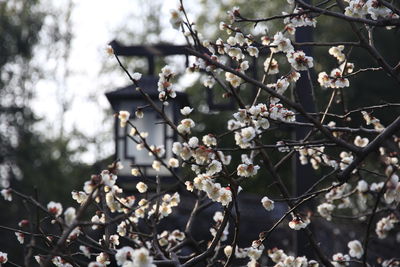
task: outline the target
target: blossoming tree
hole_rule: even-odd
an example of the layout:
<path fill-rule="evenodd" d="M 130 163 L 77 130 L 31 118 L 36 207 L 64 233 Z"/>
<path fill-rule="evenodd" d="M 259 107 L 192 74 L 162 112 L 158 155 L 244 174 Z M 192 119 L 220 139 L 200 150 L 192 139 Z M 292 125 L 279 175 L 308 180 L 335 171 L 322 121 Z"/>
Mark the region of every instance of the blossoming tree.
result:
<path fill-rule="evenodd" d="M 188 51 L 194 60 L 187 70 L 205 75 L 204 86 L 211 88 L 218 85 L 226 91 L 226 96 L 233 98 L 239 107 L 226 124 L 226 132 L 219 134 L 205 132 L 200 139 L 192 134 L 197 122 L 190 117 L 195 110 L 189 106 L 181 109 L 182 120 L 176 126 L 163 109 L 175 96 L 174 77 L 178 74 L 169 66 L 162 67 L 158 82 L 159 104 L 151 99 L 141 87 L 141 73 L 130 74 L 116 55 L 116 61 L 149 105 L 180 138 L 171 148 L 150 144 L 147 139 L 148 133 L 142 132 L 129 120 L 131 114 L 127 111 L 119 110 L 120 127 L 128 127 L 129 136 L 137 145 L 137 149 L 145 149 L 154 157 L 153 168 L 157 171 L 163 168 L 169 171 L 180 187 L 188 191 L 195 204 L 184 228 L 170 231 L 163 230 L 159 223 L 172 214 L 181 201 L 178 191 L 164 188 L 162 179 L 156 178 L 154 191 L 150 191 L 142 170 L 136 166 L 121 166 L 117 161 L 84 183 L 83 189 L 72 192 L 72 197 L 77 203 L 77 207 L 67 207 L 52 201 L 45 205 L 33 198 L 11 188 L 4 188 L 1 193 L 7 202 L 19 197 L 36 209 L 37 219 L 28 218 L 21 221 L 13 228 L 1 226 L 3 230 L 14 231 L 19 242 L 25 246 L 25 265 L 29 265 L 33 257 L 40 265 L 73 266 L 87 265 L 92 266 L 236 266 L 243 263 L 249 266 L 346 266 L 351 264 L 366 266 L 399 266 L 399 252 L 389 259 L 370 253 L 370 241 L 384 242 L 399 229 L 400 184 L 398 174 L 398 161 L 400 116 L 386 126 L 372 115 L 373 111 L 393 108 L 399 104 L 383 104 L 361 107 L 341 113 L 330 113 L 335 95 L 351 89 L 351 82 L 362 72 L 384 72 L 400 86 L 399 67 L 390 65 L 374 44 L 374 28 L 383 28 L 391 35 L 400 25 L 400 9 L 398 3 L 381 0 L 324 0 L 315 5 L 303 0 L 288 0 L 286 9 L 282 14 L 266 18 L 251 18 L 235 7 L 227 12 L 228 18 L 219 24 L 220 30 L 229 34 L 227 39 L 204 40 L 188 17 L 182 1 L 177 10 L 171 10 L 171 25 L 187 37 Z M 247 247 L 238 247 L 241 217 L 237 199 L 242 190 L 241 184 L 256 177 L 260 170 L 265 170 L 280 192 L 279 201 L 286 203 L 286 212 Z M 317 240 L 310 226 L 317 217 L 330 221 L 349 211 L 351 215 L 346 218 L 357 222 L 362 221 L 366 226 L 363 234 L 348 240 L 339 251 L 331 255 L 326 254 L 323 241 Z M 350 25 L 357 41 L 314 42 L 300 43 L 293 40 L 294 33 L 302 27 L 318 27 L 319 19 L 326 16 L 345 21 Z M 310 164 L 315 171 L 322 168 L 330 171 L 321 177 L 305 192 L 298 195 L 291 194 L 279 171 L 281 164 L 297 157 L 302 165 Z M 277 247 L 267 242 L 279 225 L 285 225 L 289 231 L 303 231 L 314 253 L 314 259 L 295 254 L 284 247 Z M 308 77 L 312 90 L 329 90 L 330 98 L 323 99 L 324 110 L 309 113 L 290 93 L 300 77 Z M 210 240 L 196 240 L 192 234 L 195 217 L 211 204 L 218 203 L 222 210 L 214 214 Z M 310 73 L 319 59 L 307 54 L 301 49 L 305 46 L 322 46 L 337 64 L 332 70 L 324 67 L 315 79 Z M 281 140 L 275 143 L 266 143 L 263 137 L 274 131 L 280 131 L 282 125 L 308 128 L 308 134 L 300 140 Z M 276 21 L 281 28 L 277 33 L 254 36 L 245 32 L 242 24 Z M 118 186 L 118 170 L 132 167 L 132 175 L 142 179 L 136 184 L 137 194 L 131 195 Z M 255 80 L 249 73 L 251 59 L 259 57 L 260 51 L 267 52 L 262 80 Z M 354 46 L 365 50 L 376 64 L 360 69 L 349 53 Z M 272 213 L 277 199 L 261 195 L 259 205 Z M 365 122 L 358 127 L 347 126 L 346 121 L 359 114 Z M 245 97 L 243 89 L 248 84 L 258 88 L 254 98 Z M 0 264 L 9 263 L 16 265 L 5 251 L 0 253 Z M 316 209 L 306 212 L 301 208 L 312 200 L 317 204 Z M 222 147 L 222 139 L 234 138 L 235 147 Z M 181 177 L 176 168 L 187 168 L 191 174 L 188 178 Z M 281 156 L 278 162 L 272 161 L 271 154 L 275 149 Z M 146 119 L 146 110 L 137 110 L 136 117 Z M 174 157 L 163 159 L 166 149 L 172 149 Z M 241 154 L 237 165 L 230 163 L 239 150 Z M 228 231 L 228 222 L 233 222 L 233 231 Z M 56 229 L 48 230 L 47 224 L 56 225 Z M 380 163 L 375 165 L 367 164 L 370 160 Z M 306 122 L 299 122 L 298 116 L 305 118 Z M 95 234 L 100 235 L 100 240 L 93 239 Z M 187 254 L 187 247 L 194 248 Z"/>

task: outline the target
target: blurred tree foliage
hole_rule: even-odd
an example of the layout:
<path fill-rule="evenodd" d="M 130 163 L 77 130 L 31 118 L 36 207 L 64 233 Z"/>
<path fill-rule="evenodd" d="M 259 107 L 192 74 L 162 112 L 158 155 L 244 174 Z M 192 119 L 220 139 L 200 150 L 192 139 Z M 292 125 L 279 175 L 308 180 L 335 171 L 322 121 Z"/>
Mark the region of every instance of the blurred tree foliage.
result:
<path fill-rule="evenodd" d="M 9 0 L 0 2 L 0 167 L 0 175 L 1 187 L 11 186 L 29 195 L 35 195 L 44 203 L 50 200 L 58 201 L 68 204 L 72 204 L 70 192 L 80 187 L 85 179 L 92 173 L 98 172 L 101 168 L 102 162 L 90 166 L 79 161 L 78 156 L 85 150 L 85 146 L 90 140 L 78 133 L 73 133 L 69 136 L 60 136 L 51 138 L 44 132 L 35 131 L 34 127 L 41 120 L 32 111 L 30 104 L 35 95 L 35 85 L 42 77 L 55 77 L 52 73 L 46 73 L 42 67 L 47 63 L 35 61 L 35 54 L 38 48 L 46 43 L 52 45 L 45 49 L 50 55 L 51 47 L 62 42 L 64 48 L 70 45 L 72 33 L 59 29 L 63 26 L 53 23 L 51 27 L 45 27 L 45 20 L 57 18 L 60 13 L 68 10 L 55 10 L 44 0 Z M 6 209 L 8 213 L 0 213 L 0 225 L 10 225 L 21 219 L 30 219 L 25 217 L 26 212 L 22 203 L 14 202 L 10 205 L 4 201 L 0 201 L 0 209 Z M 20 249 L 14 251 L 9 247 L 16 242 L 14 234 L 0 230 L 0 251 L 7 245 L 9 251 L 18 254 Z M 72 139 L 80 144 L 71 147 Z M 61 56 L 66 57 L 66 53 L 62 51 Z"/>
<path fill-rule="evenodd" d="M 37 74 L 37 70 L 32 70 L 29 61 L 32 57 L 33 46 L 38 42 L 38 34 L 43 24 L 43 12 L 38 12 L 30 13 L 38 5 L 38 1 L 2 1 L 0 4 L 0 47 L 1 51 L 0 58 L 0 134 L 0 169 L 1 179 L 3 186 L 7 186 L 9 175 L 19 176 L 18 168 L 15 165 L 15 151 L 18 144 L 19 136 L 19 132 L 27 126 L 24 125 L 27 111 L 25 108 L 32 96 L 32 91 L 30 88 L 32 80 Z"/>

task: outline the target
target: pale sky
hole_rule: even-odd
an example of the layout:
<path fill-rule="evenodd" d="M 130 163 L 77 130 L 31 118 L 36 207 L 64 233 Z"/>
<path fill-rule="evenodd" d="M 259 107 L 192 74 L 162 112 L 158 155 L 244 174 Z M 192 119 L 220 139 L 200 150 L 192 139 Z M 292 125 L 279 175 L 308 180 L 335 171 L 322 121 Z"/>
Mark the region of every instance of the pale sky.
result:
<path fill-rule="evenodd" d="M 118 70 L 109 75 L 99 74 L 104 60 L 112 60 L 111 64 L 115 64 L 115 69 L 119 68 L 114 58 L 107 58 L 105 51 L 107 43 L 115 38 L 113 32 L 124 25 L 124 20 L 129 16 L 135 15 L 140 16 L 141 4 L 147 1 L 123 0 L 114 1 L 104 0 L 74 0 L 74 8 L 72 16 L 74 38 L 72 43 L 71 54 L 68 65 L 71 71 L 64 90 L 67 98 L 71 100 L 71 105 L 65 116 L 64 125 L 66 133 L 70 132 L 74 127 L 88 136 L 94 137 L 102 144 L 101 155 L 96 156 L 94 147 L 89 147 L 90 152 L 83 155 L 83 161 L 92 162 L 113 152 L 112 127 L 113 119 L 109 119 L 104 122 L 105 116 L 104 109 L 111 108 L 103 93 L 117 87 L 128 85 L 130 81 Z M 57 100 L 57 88 L 61 88 L 54 81 L 42 80 L 36 86 L 37 97 L 33 104 L 33 108 L 36 114 L 45 118 L 44 122 L 38 125 L 38 130 L 46 132 L 50 137 L 58 133 L 59 126 L 60 106 Z M 180 33 L 169 26 L 169 10 L 178 6 L 178 1 L 172 0 L 163 1 L 162 15 L 162 22 L 166 29 L 162 36 L 162 40 L 182 44 L 184 40 Z M 55 4 L 61 2 L 52 0 Z M 104 134 L 108 135 L 104 141 Z"/>

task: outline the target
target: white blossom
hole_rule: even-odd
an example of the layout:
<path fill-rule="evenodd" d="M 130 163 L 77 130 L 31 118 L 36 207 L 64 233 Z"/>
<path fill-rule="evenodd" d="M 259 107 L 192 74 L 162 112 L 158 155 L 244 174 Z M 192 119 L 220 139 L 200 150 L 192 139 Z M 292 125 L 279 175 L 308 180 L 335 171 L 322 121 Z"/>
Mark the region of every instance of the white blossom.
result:
<path fill-rule="evenodd" d="M 342 253 L 337 253 L 332 256 L 333 261 L 330 263 L 332 263 L 334 267 L 344 267 L 349 265 L 349 262 L 348 262 L 350 259 L 349 255 L 345 254 L 344 256 Z"/>
<path fill-rule="evenodd" d="M 266 74 L 270 74 L 270 75 L 279 73 L 279 65 L 277 61 L 273 58 L 272 59 L 268 58 L 264 61 L 264 71 L 268 73 Z"/>
<path fill-rule="evenodd" d="M 110 56 L 114 55 L 114 50 L 111 45 L 107 45 L 105 48 L 105 52 L 106 52 L 108 56 Z"/>
<path fill-rule="evenodd" d="M 259 53 L 259 51 L 256 47 L 250 46 L 247 48 L 247 53 L 248 51 L 249 55 L 257 58 Z"/>
<path fill-rule="evenodd" d="M 187 106 L 186 106 L 184 107 L 180 110 L 180 111 L 182 115 L 186 116 L 190 114 L 193 110 L 194 109 Z"/>
<path fill-rule="evenodd" d="M 179 29 L 180 25 L 182 24 L 182 20 L 180 12 L 176 10 L 172 9 L 170 11 L 170 19 L 169 21 L 173 27 L 173 28 L 178 29 Z"/>
<path fill-rule="evenodd" d="M 209 135 L 204 135 L 202 139 L 202 142 L 207 146 L 216 146 L 217 144 L 217 139 L 211 134 L 207 134 Z"/>
<path fill-rule="evenodd" d="M 82 252 L 84 256 L 90 259 L 91 255 L 89 247 L 82 245 L 80 245 L 79 248 L 81 252 Z"/>
<path fill-rule="evenodd" d="M 153 258 L 154 257 L 150 256 L 149 252 L 146 248 L 142 247 L 140 248 L 135 250 L 133 256 L 134 260 L 133 262 L 133 266 L 142 267 L 156 267 L 155 263 L 154 265 L 153 262 Z"/>
<path fill-rule="evenodd" d="M 332 47 L 328 50 L 329 54 L 333 56 L 337 59 L 339 63 L 345 61 L 346 57 L 344 53 L 342 51 L 344 50 L 344 46 L 342 45 L 340 45 L 336 47 Z"/>
<path fill-rule="evenodd" d="M 141 79 L 142 75 L 141 73 L 136 72 L 132 74 L 132 78 L 137 81 Z"/>
<path fill-rule="evenodd" d="M 61 203 L 53 202 L 55 201 L 50 201 L 47 205 L 48 212 L 52 214 L 57 217 L 61 215 L 63 210 Z"/>
<path fill-rule="evenodd" d="M 219 191 L 218 203 L 219 201 L 223 206 L 227 206 L 232 200 L 232 194 L 231 190 L 225 188 L 221 188 Z"/>
<path fill-rule="evenodd" d="M 239 44 L 241 46 L 243 46 L 245 42 L 245 39 L 243 34 L 239 32 L 238 31 L 235 35 L 234 40 L 235 38 L 235 45 L 236 43 Z"/>
<path fill-rule="evenodd" d="M 114 186 L 116 182 L 117 178 L 117 176 L 116 175 L 112 173 L 107 170 L 103 170 L 101 173 L 101 177 L 104 184 L 110 187 Z"/>
<path fill-rule="evenodd" d="M 279 52 L 283 51 L 282 52 L 286 53 L 290 51 L 293 51 L 294 49 L 289 39 L 284 37 L 282 33 L 283 32 L 277 32 L 274 36 L 274 41 L 269 45 L 273 46 L 277 46 L 275 47 L 271 47 L 271 51 L 275 53 Z"/>
<path fill-rule="evenodd" d="M 289 222 L 289 226 L 291 229 L 298 230 L 305 228 L 310 222 L 311 221 L 307 218 L 305 218 L 295 215 L 297 216 L 293 216 L 293 219 Z"/>
<path fill-rule="evenodd" d="M 250 146 L 250 141 L 251 141 L 255 138 L 256 134 L 256 132 L 254 128 L 252 127 L 248 127 L 241 129 L 240 134 L 239 132 L 235 132 L 235 136 L 236 144 L 240 146 L 241 148 L 245 148 Z"/>
<path fill-rule="evenodd" d="M 236 88 L 239 87 L 242 81 L 241 78 L 229 72 L 226 72 L 225 75 L 226 81 L 228 81 L 232 86 Z"/>
<path fill-rule="evenodd" d="M 206 174 L 211 176 L 220 172 L 221 172 L 222 168 L 222 166 L 221 162 L 217 161 L 218 160 L 214 160 L 207 166 L 207 170 Z"/>
<path fill-rule="evenodd" d="M 295 27 L 293 28 L 300 27 L 310 26 L 315 27 L 316 25 L 316 20 L 306 14 L 300 14 L 298 14 L 302 12 L 305 11 L 301 8 L 298 7 L 291 13 L 300 15 L 292 16 L 284 18 L 284 22 L 287 26 L 289 25 Z M 288 13 L 286 12 L 282 12 L 283 15 L 288 15 Z"/>
<path fill-rule="evenodd" d="M 120 121 L 120 125 L 121 127 L 125 127 L 128 120 L 129 120 L 130 114 L 128 111 L 120 111 L 118 117 L 118 118 Z"/>
<path fill-rule="evenodd" d="M 335 206 L 329 203 L 321 203 L 317 208 L 318 213 L 324 218 L 328 220 L 329 222 L 332 218 L 332 216 L 331 216 L 333 209 L 334 211 Z"/>
<path fill-rule="evenodd" d="M 360 193 L 364 193 L 368 191 L 369 187 L 368 183 L 364 180 L 359 180 L 357 185 L 357 189 Z"/>
<path fill-rule="evenodd" d="M 287 57 L 288 61 L 295 70 L 300 71 L 307 71 L 308 69 L 313 67 L 313 61 L 312 57 L 306 56 L 304 52 L 302 51 L 297 51 L 295 52 L 289 52 L 287 53 Z"/>
<path fill-rule="evenodd" d="M 240 70 L 243 71 L 247 71 L 245 70 L 249 69 L 249 65 L 248 61 L 242 61 L 240 64 Z"/>
<path fill-rule="evenodd" d="M 175 168 L 179 167 L 179 160 L 175 158 L 170 158 L 168 161 L 168 165 L 173 168 Z"/>
<path fill-rule="evenodd" d="M 124 265 L 124 263 L 128 261 L 132 261 L 132 259 L 134 255 L 134 249 L 130 247 L 126 246 L 122 247 L 123 248 L 118 249 L 115 255 L 115 259 L 116 259 L 118 265 L 120 266 Z"/>
<path fill-rule="evenodd" d="M 346 16 L 357 17 L 361 18 L 365 16 L 366 15 L 368 11 L 367 9 L 367 5 L 365 5 L 365 0 L 353 0 L 349 2 L 349 6 L 345 8 L 345 14 Z"/>
<path fill-rule="evenodd" d="M 227 53 L 232 59 L 237 61 L 241 60 L 245 58 L 245 55 L 244 55 L 242 50 L 239 48 L 235 47 L 231 47 L 227 49 Z"/>
<path fill-rule="evenodd" d="M 96 262 L 106 265 L 110 264 L 109 257 L 109 255 L 107 253 L 103 252 L 101 252 L 96 258 Z"/>
<path fill-rule="evenodd" d="M 381 239 L 386 238 L 390 230 L 392 230 L 395 226 L 395 224 L 400 223 L 394 215 L 390 215 L 388 216 L 383 218 L 377 222 L 375 231 L 379 238 Z"/>
<path fill-rule="evenodd" d="M 24 244 L 25 239 L 25 235 L 23 233 L 19 232 L 15 232 L 16 237 L 18 241 L 20 244 Z"/>
<path fill-rule="evenodd" d="M 64 213 L 64 219 L 65 223 L 67 226 L 71 226 L 74 221 L 76 217 L 76 209 L 72 207 L 70 207 L 66 209 Z"/>
<path fill-rule="evenodd" d="M 247 252 L 247 256 L 251 259 L 254 260 L 258 260 L 261 256 L 264 249 L 264 246 L 262 245 L 257 248 L 255 247 L 250 247 Z"/>
<path fill-rule="evenodd" d="M 287 257 L 283 250 L 277 248 L 273 248 L 273 249 L 268 250 L 268 255 L 274 263 L 278 263 L 284 261 Z"/>
<path fill-rule="evenodd" d="M 131 170 L 131 174 L 134 176 L 139 176 L 140 174 L 140 170 L 137 168 L 132 168 Z"/>
<path fill-rule="evenodd" d="M 1 194 L 6 201 L 12 201 L 12 190 L 10 189 L 2 189 L 1 192 Z"/>
<path fill-rule="evenodd" d="M 224 253 L 226 257 L 230 257 L 231 253 L 232 255 L 232 249 L 233 251 L 232 246 L 228 245 L 224 248 Z"/>
<path fill-rule="evenodd" d="M 274 209 L 274 201 L 273 201 L 266 196 L 264 196 L 261 200 L 261 202 L 264 208 L 268 211 L 270 211 Z"/>
<path fill-rule="evenodd" d="M 359 259 L 363 256 L 364 252 L 363 247 L 360 241 L 357 240 L 353 240 L 348 243 L 349 250 L 349 254 L 351 257 L 355 257 L 355 258 Z"/>
<path fill-rule="evenodd" d="M 145 193 L 147 191 L 148 187 L 145 183 L 141 182 L 137 183 L 136 187 L 139 192 L 141 193 Z"/>
<path fill-rule="evenodd" d="M 354 144 L 359 147 L 364 147 L 368 145 L 369 141 L 369 139 L 367 138 L 361 138 L 360 136 L 356 136 L 356 138 L 354 140 Z"/>
<path fill-rule="evenodd" d="M 152 168 L 157 171 L 160 171 L 161 167 L 161 162 L 157 160 L 154 160 L 152 164 Z"/>
<path fill-rule="evenodd" d="M 180 123 L 177 128 L 178 132 L 182 134 L 187 134 L 191 132 L 191 127 L 192 129 L 195 125 L 194 121 L 192 119 L 186 118 L 188 119 L 183 119 Z"/>

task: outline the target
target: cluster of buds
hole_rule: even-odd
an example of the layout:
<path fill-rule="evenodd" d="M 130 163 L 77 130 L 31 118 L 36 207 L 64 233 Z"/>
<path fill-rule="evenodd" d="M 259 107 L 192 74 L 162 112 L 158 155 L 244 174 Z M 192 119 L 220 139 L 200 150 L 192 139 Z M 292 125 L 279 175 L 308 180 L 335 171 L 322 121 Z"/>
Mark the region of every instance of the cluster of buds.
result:
<path fill-rule="evenodd" d="M 159 75 L 158 88 L 160 101 L 164 102 L 165 103 L 169 103 L 165 101 L 169 98 L 175 98 L 176 96 L 176 91 L 171 81 L 175 74 L 170 66 L 166 65 L 161 69 L 161 73 Z"/>

